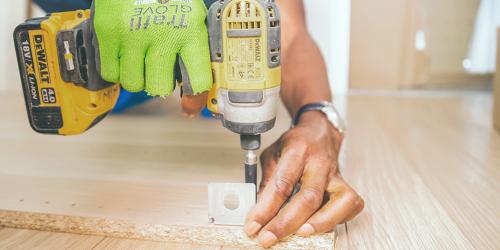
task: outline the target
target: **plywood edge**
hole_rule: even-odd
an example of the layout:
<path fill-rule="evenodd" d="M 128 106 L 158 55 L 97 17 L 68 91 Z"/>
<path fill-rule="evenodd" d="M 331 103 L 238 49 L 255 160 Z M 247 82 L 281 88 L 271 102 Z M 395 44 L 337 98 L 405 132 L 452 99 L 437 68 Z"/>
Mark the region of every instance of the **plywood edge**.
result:
<path fill-rule="evenodd" d="M 248 238 L 240 228 L 209 226 L 161 225 L 136 224 L 128 221 L 59 215 L 1 210 L 0 211 L 0 227 L 6 227 L 58 232 L 132 239 L 158 241 L 177 243 L 187 243 L 203 245 L 220 245 L 232 247 L 255 248 L 260 248 L 256 241 Z M 335 233 L 330 233 L 306 238 L 295 236 L 290 237 L 273 248 L 274 249 L 333 249 Z"/>

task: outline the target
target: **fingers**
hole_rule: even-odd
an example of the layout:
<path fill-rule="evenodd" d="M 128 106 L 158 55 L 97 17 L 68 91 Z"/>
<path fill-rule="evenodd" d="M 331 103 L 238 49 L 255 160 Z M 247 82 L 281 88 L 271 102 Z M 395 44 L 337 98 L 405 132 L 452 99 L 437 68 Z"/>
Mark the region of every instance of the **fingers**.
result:
<path fill-rule="evenodd" d="M 346 223 L 347 222 L 353 219 L 359 214 L 361 213 L 364 208 L 365 204 L 363 199 L 360 197 L 358 197 L 359 199 L 358 205 L 356 210 L 353 211 L 350 216 L 343 220 L 340 224 Z"/>
<path fill-rule="evenodd" d="M 286 237 L 296 232 L 321 206 L 323 199 L 324 191 L 326 186 L 329 168 L 325 168 L 326 163 L 318 158 L 312 158 L 314 162 L 308 163 L 301 179 L 301 189 L 291 200 L 261 231 L 258 238 L 259 242 L 265 247 L 269 247 L 275 244 L 278 240 Z"/>
<path fill-rule="evenodd" d="M 99 39 L 99 49 L 95 49 L 99 59 L 101 59 L 97 63 L 97 67 L 102 78 L 106 81 L 116 83 L 120 82 L 120 68 L 119 49 L 118 45 L 111 45 L 112 43 L 105 38 L 101 38 L 103 39 Z"/>
<path fill-rule="evenodd" d="M 298 235 L 303 236 L 308 236 L 314 234 L 327 232 L 333 230 L 337 224 L 347 221 L 353 218 L 363 210 L 364 206 L 364 202 L 362 198 L 339 177 L 330 180 L 328 191 L 332 193 L 328 194 L 330 198 L 328 202 L 301 227 L 297 232 Z"/>
<path fill-rule="evenodd" d="M 181 78 L 183 94 L 181 102 L 182 110 L 184 116 L 191 118 L 200 112 L 207 104 L 209 92 L 204 92 L 198 95 L 193 95 L 194 92 L 192 88 L 190 76 L 187 69 L 182 57 L 179 57 L 178 65 L 179 67 L 175 69 L 181 71 L 176 73 L 181 73 Z"/>
<path fill-rule="evenodd" d="M 208 35 L 205 30 L 206 36 L 196 39 L 192 39 L 191 43 L 182 48 L 180 52 L 181 70 L 187 72 L 187 74 L 183 72 L 183 90 L 186 95 L 197 95 L 211 90 L 213 82 L 208 41 Z"/>
<path fill-rule="evenodd" d="M 202 109 L 206 106 L 208 98 L 208 92 L 206 92 L 195 96 L 183 95 L 181 101 L 182 111 L 184 115 L 185 116 L 190 118 L 196 115 L 201 112 Z"/>
<path fill-rule="evenodd" d="M 123 54 L 120 59 L 120 82 L 122 87 L 126 90 L 130 92 L 138 92 L 144 90 L 145 81 L 144 77 L 145 59 L 145 51 L 148 49 L 145 47 L 133 47 L 125 45 Z"/>
<path fill-rule="evenodd" d="M 261 155 L 260 159 L 262 168 L 262 178 L 260 184 L 259 190 L 259 194 L 264 190 L 266 185 L 268 184 L 271 179 L 272 176 L 276 169 L 280 151 L 279 142 L 279 141 L 273 144 L 265 150 L 264 151 Z"/>
<path fill-rule="evenodd" d="M 197 114 L 206 106 L 208 98 L 208 92 L 212 87 L 213 82 L 212 77 L 211 65 L 209 57 L 208 44 L 207 40 L 207 46 L 201 46 L 195 43 L 195 45 L 187 45 L 180 53 L 179 62 L 180 70 L 182 74 L 182 87 L 184 95 L 183 95 L 181 103 L 182 109 L 184 116 L 191 117 Z M 200 41 L 192 40 L 194 42 L 198 42 Z"/>
<path fill-rule="evenodd" d="M 175 54 L 164 54 L 161 48 L 150 48 L 147 54 L 145 62 L 146 64 L 146 85 L 145 90 L 148 94 L 152 96 L 156 96 L 165 97 L 171 95 L 174 90 L 175 85 L 174 82 L 174 68 L 176 60 Z"/>
<path fill-rule="evenodd" d="M 95 46 L 96 58 L 99 58 L 96 61 L 97 68 L 102 78 L 107 81 L 117 83 L 120 81 L 120 62 L 119 55 L 121 43 L 120 42 L 121 37 L 120 36 L 117 29 L 112 29 L 110 26 L 110 16 L 102 13 L 95 13 L 94 8 L 107 8 L 107 5 L 110 5 L 109 1 L 95 1 L 92 6 L 94 31 L 94 41 L 99 46 Z M 115 30 L 118 32 L 110 32 L 110 30 Z M 119 13 L 120 9 L 116 11 Z"/>
<path fill-rule="evenodd" d="M 301 143 L 295 143 L 295 142 L 288 145 L 284 145 L 281 157 L 278 163 L 277 168 L 271 179 L 259 196 L 258 202 L 254 208 L 250 213 L 248 217 L 248 221 L 244 229 L 248 236 L 253 236 L 276 215 L 284 203 L 289 197 L 303 172 L 306 149 Z"/>

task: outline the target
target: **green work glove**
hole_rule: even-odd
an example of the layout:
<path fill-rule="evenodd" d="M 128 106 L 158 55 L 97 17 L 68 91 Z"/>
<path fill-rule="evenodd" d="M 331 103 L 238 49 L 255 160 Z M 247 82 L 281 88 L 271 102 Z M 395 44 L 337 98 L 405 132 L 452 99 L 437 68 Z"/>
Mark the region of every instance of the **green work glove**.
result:
<path fill-rule="evenodd" d="M 175 88 L 174 69 L 177 59 L 184 74 L 186 70 L 189 76 L 183 75 L 183 89 L 185 94 L 194 95 L 209 91 L 212 86 L 212 77 L 207 27 L 205 23 L 207 11 L 203 0 L 94 0 L 93 7 L 93 23 L 98 50 L 97 55 L 98 61 L 97 66 L 103 79 L 112 82 L 119 82 L 125 90 L 132 92 L 146 91 L 149 95 L 166 97 L 171 94 Z"/>

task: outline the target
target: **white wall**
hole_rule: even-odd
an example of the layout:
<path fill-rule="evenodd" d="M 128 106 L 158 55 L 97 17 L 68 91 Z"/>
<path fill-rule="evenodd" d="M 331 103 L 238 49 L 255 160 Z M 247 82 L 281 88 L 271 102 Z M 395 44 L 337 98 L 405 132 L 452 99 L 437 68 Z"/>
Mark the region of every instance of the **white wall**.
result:
<path fill-rule="evenodd" d="M 482 0 L 477 14 L 474 32 L 470 45 L 468 58 L 464 62 L 464 67 L 468 72 L 482 74 L 495 72 L 496 64 L 497 33 L 497 27 L 500 27 L 500 0 Z"/>
<path fill-rule="evenodd" d="M 350 18 L 350 14 L 351 0 L 304 0 L 305 4 L 309 29 L 313 37 L 318 44 L 326 60 L 333 94 L 338 95 L 345 94 L 348 90 L 349 70 Z"/>
<path fill-rule="evenodd" d="M 18 69 L 13 42 L 13 32 L 16 25 L 24 21 L 26 13 L 27 13 L 26 0 L 9 1 L 3 0 L 0 3 L 0 34 L 2 34 L 0 37 L 0 91 L 4 91 L 8 89 L 15 89 L 16 87 L 20 87 Z"/>

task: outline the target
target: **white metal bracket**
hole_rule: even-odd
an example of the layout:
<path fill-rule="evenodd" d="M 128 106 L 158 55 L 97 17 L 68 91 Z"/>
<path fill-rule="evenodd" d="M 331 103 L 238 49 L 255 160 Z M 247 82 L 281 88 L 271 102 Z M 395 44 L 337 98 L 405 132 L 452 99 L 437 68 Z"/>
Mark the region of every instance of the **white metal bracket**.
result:
<path fill-rule="evenodd" d="M 209 219 L 211 223 L 218 225 L 231 225 L 240 226 L 244 225 L 247 214 L 255 206 L 256 200 L 256 188 L 254 184 L 242 183 L 210 183 L 208 186 L 209 212 Z"/>

